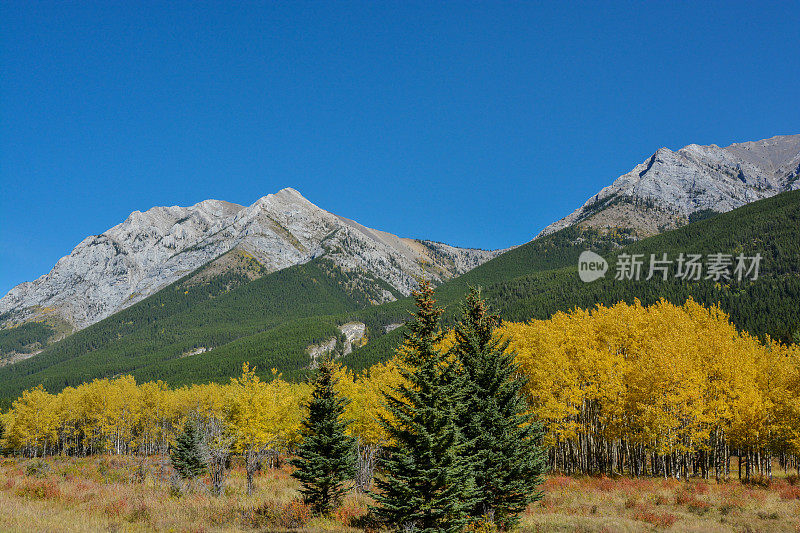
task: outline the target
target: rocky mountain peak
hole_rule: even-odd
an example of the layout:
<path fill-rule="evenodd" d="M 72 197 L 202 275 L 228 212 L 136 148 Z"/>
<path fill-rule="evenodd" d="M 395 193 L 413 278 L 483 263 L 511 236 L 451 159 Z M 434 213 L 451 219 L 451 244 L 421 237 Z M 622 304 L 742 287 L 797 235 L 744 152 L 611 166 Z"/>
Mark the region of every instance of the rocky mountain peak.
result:
<path fill-rule="evenodd" d="M 758 141 L 738 143 L 725 147 L 691 144 L 676 151 L 661 147 L 649 158 L 590 198 L 585 204 L 569 215 L 545 228 L 539 235 L 545 235 L 574 224 L 605 230 L 621 228 L 642 237 L 685 224 L 693 213 L 700 211 L 726 212 L 750 202 L 789 190 L 800 188 L 800 135 L 784 135 Z"/>
<path fill-rule="evenodd" d="M 369 228 L 321 209 L 292 188 L 266 195 L 247 207 L 225 201 L 208 199 L 189 207 L 154 207 L 144 212 L 134 211 L 121 223 L 100 234 L 85 238 L 47 274 L 34 281 L 18 285 L 0 300 L 0 315 L 6 326 L 33 319 L 54 318 L 79 330 L 140 300 L 235 249 L 258 262 L 263 272 L 271 272 L 326 256 L 342 269 L 353 273 L 354 284 L 382 281 L 399 294 L 409 294 L 421 276 L 440 281 L 462 273 L 495 256 L 497 252 L 457 248 L 399 237 Z M 376 303 L 395 298 L 391 291 L 380 289 Z"/>

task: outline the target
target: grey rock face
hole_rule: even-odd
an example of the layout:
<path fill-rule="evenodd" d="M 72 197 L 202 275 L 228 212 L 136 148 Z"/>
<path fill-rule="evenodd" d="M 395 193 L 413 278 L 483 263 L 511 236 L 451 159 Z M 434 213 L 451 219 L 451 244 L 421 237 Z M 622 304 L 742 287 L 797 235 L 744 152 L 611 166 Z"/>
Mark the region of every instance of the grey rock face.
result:
<path fill-rule="evenodd" d="M 734 144 L 726 147 L 689 145 L 675 152 L 663 147 L 647 160 L 603 189 L 570 215 L 548 226 L 538 235 L 545 235 L 569 226 L 581 223 L 596 227 L 609 227 L 625 223 L 626 217 L 632 227 L 647 225 L 645 220 L 638 220 L 636 215 L 625 216 L 621 204 L 646 206 L 654 211 L 648 216 L 658 220 L 660 226 L 674 227 L 694 212 L 708 209 L 719 212 L 729 211 L 750 202 L 772 196 L 781 192 L 800 188 L 800 135 L 786 135 L 757 141 Z"/>
<path fill-rule="evenodd" d="M 342 356 L 352 353 L 354 346 L 358 346 L 366 334 L 366 324 L 359 322 L 348 322 L 337 327 L 345 337 L 341 353 Z M 314 345 L 307 346 L 306 350 L 310 358 L 310 368 L 316 368 L 319 357 L 324 354 L 332 352 L 336 348 L 337 338 L 333 337 L 324 342 Z"/>
<path fill-rule="evenodd" d="M 0 300 L 0 314 L 11 313 L 13 323 L 53 314 L 80 329 L 96 322 L 148 296 L 236 247 L 250 254 L 271 272 L 324 256 L 328 257 L 343 269 L 365 271 L 383 280 L 404 296 L 414 289 L 421 275 L 438 282 L 464 272 L 495 256 L 498 252 L 458 248 L 407 239 L 366 227 L 323 210 L 310 202 L 294 189 L 288 188 L 261 198 L 249 207 L 216 200 L 207 200 L 190 207 L 155 207 L 145 212 L 134 212 L 123 222 L 100 235 L 87 237 L 68 256 L 61 258 L 50 272 L 34 281 L 19 284 Z M 385 291 L 384 299 L 394 298 L 389 291 Z"/>

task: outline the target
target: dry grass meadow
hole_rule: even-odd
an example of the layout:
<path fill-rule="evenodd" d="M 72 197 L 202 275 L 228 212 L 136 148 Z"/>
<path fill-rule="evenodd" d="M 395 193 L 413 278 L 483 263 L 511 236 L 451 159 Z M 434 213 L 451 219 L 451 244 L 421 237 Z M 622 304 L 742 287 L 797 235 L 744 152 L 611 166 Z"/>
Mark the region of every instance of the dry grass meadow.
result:
<path fill-rule="evenodd" d="M 169 484 L 170 469 L 164 460 L 152 457 L 145 462 L 130 457 L 105 456 L 88 458 L 0 459 L 0 531 L 164 531 L 187 532 L 236 531 L 362 531 L 371 525 L 367 516 L 368 496 L 353 493 L 331 518 L 314 517 L 298 498 L 296 482 L 290 477 L 288 467 L 262 470 L 257 477 L 257 490 L 250 498 L 246 494 L 243 468 L 233 467 L 225 495 L 218 498 L 209 494 L 202 481 L 181 496 Z M 608 531 L 779 531 L 800 533 L 800 483 L 794 478 L 775 478 L 769 486 L 746 486 L 737 482 L 721 483 L 694 480 L 687 482 L 658 479 L 575 478 L 555 475 L 547 477 L 544 500 L 527 508 L 521 523 L 521 531 Z"/>

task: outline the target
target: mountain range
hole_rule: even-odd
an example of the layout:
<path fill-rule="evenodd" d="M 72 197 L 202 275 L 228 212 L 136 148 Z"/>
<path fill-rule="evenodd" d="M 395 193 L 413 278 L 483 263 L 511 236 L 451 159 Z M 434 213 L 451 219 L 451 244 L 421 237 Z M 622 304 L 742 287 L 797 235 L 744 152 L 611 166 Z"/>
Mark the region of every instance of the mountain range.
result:
<path fill-rule="evenodd" d="M 459 248 L 436 242 L 403 238 L 367 227 L 319 208 L 293 189 L 286 188 L 276 193 L 264 196 L 248 207 L 217 200 L 206 200 L 190 207 L 155 207 L 145 212 L 135 211 L 123 222 L 101 234 L 87 237 L 67 256 L 60 259 L 49 273 L 36 280 L 18 285 L 0 300 L 0 313 L 9 325 L 27 321 L 47 319 L 65 323 L 70 331 L 86 327 L 141 300 L 203 266 L 213 263 L 203 276 L 235 269 L 246 271 L 251 279 L 320 257 L 330 258 L 339 267 L 360 275 L 350 283 L 370 294 L 372 303 L 380 303 L 408 295 L 420 277 L 427 277 L 437 283 L 463 273 L 493 257 L 500 252 Z"/>
<path fill-rule="evenodd" d="M 264 369 L 276 367 L 291 377 L 301 377 L 319 351 L 341 339 L 347 344 L 346 364 L 357 369 L 386 358 L 398 343 L 412 303 L 407 296 L 422 276 L 434 281 L 440 301 L 449 308 L 444 320 L 453 320 L 457 302 L 469 286 L 482 285 L 489 300 L 505 319 L 543 318 L 559 310 L 639 299 L 646 303 L 664 297 L 680 302 L 690 297 L 707 304 L 721 304 L 738 326 L 755 334 L 791 340 L 800 325 L 796 312 L 800 289 L 800 134 L 724 147 L 691 145 L 675 152 L 664 148 L 604 189 L 567 217 L 545 228 L 534 240 L 512 249 L 492 251 L 458 248 L 430 241 L 403 238 L 366 227 L 315 206 L 292 188 L 267 195 L 248 207 L 210 199 L 190 207 L 159 207 L 131 214 L 127 220 L 100 235 L 86 238 L 46 276 L 13 288 L 0 304 L 0 402 L 39 382 L 54 390 L 96 377 L 132 373 L 139 379 L 164 379 L 173 384 L 227 379 L 247 360 Z M 579 253 L 589 248 L 607 257 L 627 251 L 763 252 L 766 257 L 762 279 L 750 283 L 620 283 L 610 279 L 586 285 L 578 280 L 575 267 Z"/>

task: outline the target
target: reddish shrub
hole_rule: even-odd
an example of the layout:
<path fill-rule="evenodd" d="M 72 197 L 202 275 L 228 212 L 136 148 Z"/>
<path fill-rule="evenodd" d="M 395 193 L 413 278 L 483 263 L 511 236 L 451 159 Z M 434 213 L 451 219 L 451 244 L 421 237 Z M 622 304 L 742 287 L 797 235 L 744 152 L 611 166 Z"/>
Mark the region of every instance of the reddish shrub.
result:
<path fill-rule="evenodd" d="M 281 517 L 281 524 L 283 527 L 294 528 L 300 528 L 305 526 L 310 521 L 313 516 L 311 507 L 305 504 L 301 499 L 295 498 L 286 505 L 284 506 Z"/>
<path fill-rule="evenodd" d="M 352 524 L 365 516 L 369 512 L 366 508 L 359 506 L 353 502 L 348 502 L 337 508 L 333 513 L 333 517 L 341 523 L 352 527 Z"/>
<path fill-rule="evenodd" d="M 782 500 L 791 500 L 795 499 L 800 500 L 800 486 L 792 486 L 790 485 L 779 488 L 779 495 Z"/>
<path fill-rule="evenodd" d="M 666 505 L 670 502 L 669 498 L 659 494 L 660 495 L 656 495 L 653 499 L 653 503 L 658 506 L 659 505 Z"/>
<path fill-rule="evenodd" d="M 129 514 L 130 510 L 130 506 L 125 498 L 121 498 L 108 503 L 103 509 L 103 512 L 108 516 L 112 518 L 119 519 Z"/>
<path fill-rule="evenodd" d="M 743 492 L 742 496 L 744 499 L 753 502 L 763 503 L 766 499 L 767 495 L 767 492 L 762 490 L 748 489 Z"/>
<path fill-rule="evenodd" d="M 596 482 L 596 486 L 599 491 L 606 492 L 613 491 L 616 487 L 615 481 L 605 476 L 601 476 Z"/>
<path fill-rule="evenodd" d="M 668 528 L 672 526 L 677 520 L 677 516 L 669 513 L 657 513 L 645 510 L 639 510 L 634 515 L 634 519 L 652 524 L 657 527 Z"/>
<path fill-rule="evenodd" d="M 260 506 L 252 510 L 245 518 L 254 527 L 263 527 L 302 528 L 310 521 L 313 515 L 311 506 L 307 505 L 300 498 L 296 498 L 286 503 L 279 502 L 272 500 L 268 500 Z"/>
<path fill-rule="evenodd" d="M 39 500 L 45 500 L 56 499 L 60 497 L 60 490 L 54 482 L 46 480 L 30 479 L 26 479 L 16 490 L 16 494 L 22 497 Z"/>
<path fill-rule="evenodd" d="M 697 498 L 693 493 L 682 489 L 676 496 L 676 505 L 685 505 L 688 509 L 688 510 L 697 514 L 703 514 L 711 508 L 710 504 Z"/>
<path fill-rule="evenodd" d="M 638 503 L 637 499 L 633 497 L 628 497 L 624 503 L 624 507 L 627 509 L 631 509 L 637 507 Z"/>
<path fill-rule="evenodd" d="M 569 477 L 562 475 L 556 475 L 546 479 L 541 488 L 546 492 L 552 490 L 560 490 L 565 488 L 571 485 L 573 481 Z"/>
<path fill-rule="evenodd" d="M 552 511 L 558 508 L 558 503 L 555 498 L 548 494 L 544 494 L 546 495 L 540 500 L 540 506 L 544 509 L 548 511 Z"/>
<path fill-rule="evenodd" d="M 628 493 L 633 491 L 640 492 L 641 488 L 641 481 L 632 479 L 627 477 L 622 477 L 614 481 L 614 488 Z"/>
<path fill-rule="evenodd" d="M 709 493 L 709 484 L 704 481 L 700 481 L 689 484 L 689 490 L 694 494 L 699 495 L 703 495 Z"/>

